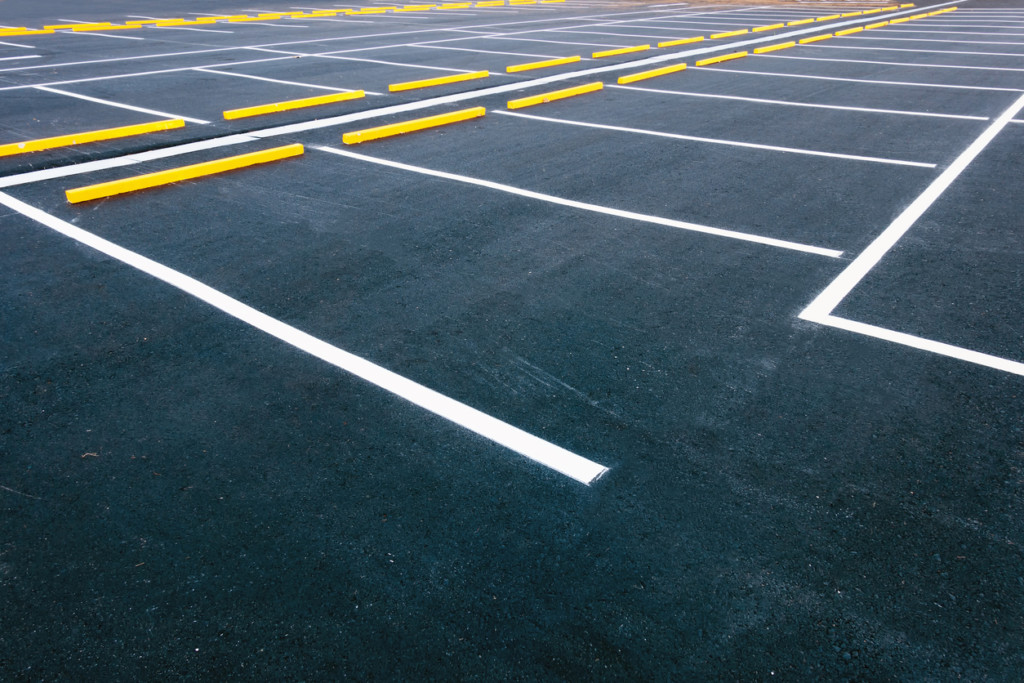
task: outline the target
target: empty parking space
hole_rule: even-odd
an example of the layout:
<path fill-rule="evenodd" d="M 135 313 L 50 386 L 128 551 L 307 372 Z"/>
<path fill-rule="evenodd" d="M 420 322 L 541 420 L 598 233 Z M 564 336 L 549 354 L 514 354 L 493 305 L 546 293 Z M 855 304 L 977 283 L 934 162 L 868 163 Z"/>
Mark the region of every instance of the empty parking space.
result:
<path fill-rule="evenodd" d="M 1010 125 L 949 191 L 929 209 L 909 233 L 836 311 L 844 317 L 1020 362 L 1023 358 L 1019 324 L 1022 312 L 1017 294 L 1021 278 L 1019 233 L 1013 229 L 1015 210 L 1007 186 L 992 182 L 992 177 L 1006 177 L 1024 143 L 1024 129 Z"/>

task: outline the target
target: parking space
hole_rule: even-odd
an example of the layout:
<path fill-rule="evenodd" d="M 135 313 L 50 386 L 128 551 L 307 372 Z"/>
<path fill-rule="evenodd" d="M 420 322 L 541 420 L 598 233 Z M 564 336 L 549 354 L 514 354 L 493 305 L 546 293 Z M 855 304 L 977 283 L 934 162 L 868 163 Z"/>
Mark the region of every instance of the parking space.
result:
<path fill-rule="evenodd" d="M 1020 202 L 1012 187 L 1024 146 L 1024 51 L 1013 47 L 1021 12 L 992 0 L 969 0 L 956 10 L 757 55 L 754 49 L 954 6 L 852 7 L 848 18 L 803 5 L 636 5 L 573 1 L 356 14 L 197 24 L 1 37 L 0 74 L 0 144 L 184 117 L 184 127 L 0 158 L 0 290 L 7 301 L 0 362 L 10 401 L 0 429 L 0 505 L 9 515 L 1 544 L 0 677 L 57 669 L 94 677 L 261 676 L 616 678 L 834 679 L 929 678 L 999 678 L 1021 667 L 1019 576 L 1021 431 Z M 177 181 L 72 204 L 68 190 L 171 171 Z M 225 121 L 223 111 L 357 90 L 366 97 Z M 195 166 L 294 144 L 304 148 L 288 158 L 189 175 Z M 211 8 L 183 0 L 174 15 L 193 19 L 317 8 Z M 43 19 L 34 7 L 18 24 L 145 19 L 64 9 Z M 344 135 L 393 123 L 414 131 L 360 143 Z M 394 83 L 483 72 L 489 76 L 391 92 Z M 624 85 L 618 77 L 687 62 L 686 69 Z M 114 662 L 82 655 L 117 637 L 123 650 Z M 481 107 L 455 124 L 419 120 Z M 604 87 L 573 96 L 554 91 L 600 82 Z M 651 48 L 601 57 L 593 53 L 649 43 Z M 660 48 L 659 40 L 704 39 Z"/>
<path fill-rule="evenodd" d="M 1024 145 L 1024 128 L 1010 125 L 970 167 L 956 185 L 922 216 L 918 225 L 852 293 L 837 311 L 837 315 L 1018 362 L 1022 361 L 1020 321 L 1022 313 L 1018 293 L 1020 282 L 1020 234 L 1011 228 L 1015 221 L 1014 201 L 1003 183 L 992 183 L 992 178 L 1007 177 Z"/>

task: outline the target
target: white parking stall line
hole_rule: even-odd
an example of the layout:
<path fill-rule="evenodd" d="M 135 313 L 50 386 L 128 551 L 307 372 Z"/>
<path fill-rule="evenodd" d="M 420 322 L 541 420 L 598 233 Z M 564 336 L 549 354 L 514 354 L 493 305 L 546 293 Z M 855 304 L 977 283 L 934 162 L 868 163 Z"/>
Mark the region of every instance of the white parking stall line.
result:
<path fill-rule="evenodd" d="M 860 107 L 757 98 L 741 96 L 648 88 L 633 86 L 609 84 L 605 87 L 625 90 L 692 97 L 730 100 L 772 105 L 826 109 L 831 110 L 924 117 L 961 120 L 984 121 L 990 120 L 989 117 L 906 110 L 901 110 Z"/>
<path fill-rule="evenodd" d="M 1024 363 L 998 357 L 877 326 L 861 323 L 832 315 L 834 310 L 888 253 L 961 174 L 1024 107 L 1024 94 L 998 117 L 862 252 L 798 315 L 802 319 L 846 330 L 1019 375 L 1024 375 Z"/>
<path fill-rule="evenodd" d="M 448 421 L 589 486 L 609 470 L 604 466 L 530 434 L 509 424 L 285 323 L 187 275 L 98 236 L 0 191 L 0 204 L 5 206 L 65 236 L 157 279 L 205 303 L 258 330 L 357 377 Z"/>
<path fill-rule="evenodd" d="M 162 118 L 172 118 L 181 119 L 188 122 L 204 125 L 211 123 L 208 121 L 178 114 L 174 114 L 94 97 L 41 85 L 31 87 L 38 90 L 117 108 L 158 116 Z"/>

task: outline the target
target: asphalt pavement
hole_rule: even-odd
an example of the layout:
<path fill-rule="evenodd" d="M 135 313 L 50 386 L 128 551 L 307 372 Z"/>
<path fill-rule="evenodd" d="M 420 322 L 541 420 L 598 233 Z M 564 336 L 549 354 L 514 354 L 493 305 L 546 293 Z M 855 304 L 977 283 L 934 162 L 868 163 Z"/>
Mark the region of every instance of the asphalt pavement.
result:
<path fill-rule="evenodd" d="M 6 3 L 0 5 L 0 31 L 0 661 L 0 680 L 449 680 L 1017 680 L 1024 665 L 1024 409 L 1021 200 L 1015 188 L 1024 142 L 1024 9 L 996 0 L 895 7 L 868 3 L 741 5 L 643 4 L 586 0 L 423 8 L 310 16 L 322 7 L 164 3 Z M 350 145 L 344 134 L 482 107 L 485 116 Z M 66 191 L 158 172 L 179 173 L 178 181 L 76 204 Z M 184 179 L 180 168 L 297 144 L 302 155 Z M 234 120 L 224 111 L 362 90 L 364 97 Z M 86 142 L 82 134 L 171 119 L 178 128 Z M 177 19 L 163 25 L 39 33 L 47 25 Z M 482 72 L 488 76 L 392 93 L 390 85 Z M 685 62 L 687 69 L 626 84 L 618 78 Z M 893 20 L 897 22 L 801 45 L 800 40 Z M 510 73 L 506 67 L 569 57 L 579 60 Z M 549 93 L 594 83 L 602 89 L 559 99 Z M 62 137 L 40 152 L 3 147 Z M 550 101 L 521 108 L 513 100 L 546 93 Z M 697 62 L 741 51 L 745 57 L 697 67 Z M 603 57 L 594 53 L 643 45 L 650 48 Z"/>

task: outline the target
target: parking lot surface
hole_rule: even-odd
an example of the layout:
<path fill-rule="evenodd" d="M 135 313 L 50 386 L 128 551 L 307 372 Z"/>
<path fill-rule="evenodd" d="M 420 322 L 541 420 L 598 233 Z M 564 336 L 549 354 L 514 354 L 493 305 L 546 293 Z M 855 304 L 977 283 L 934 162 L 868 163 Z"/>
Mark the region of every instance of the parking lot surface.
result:
<path fill-rule="evenodd" d="M 1015 680 L 1024 666 L 1024 326 L 1020 177 L 1024 138 L 1024 11 L 1011 2 L 710 4 L 535 0 L 411 5 L 244 6 L 180 0 L 155 6 L 7 1 L 0 19 L 0 679 L 414 679 Z"/>

